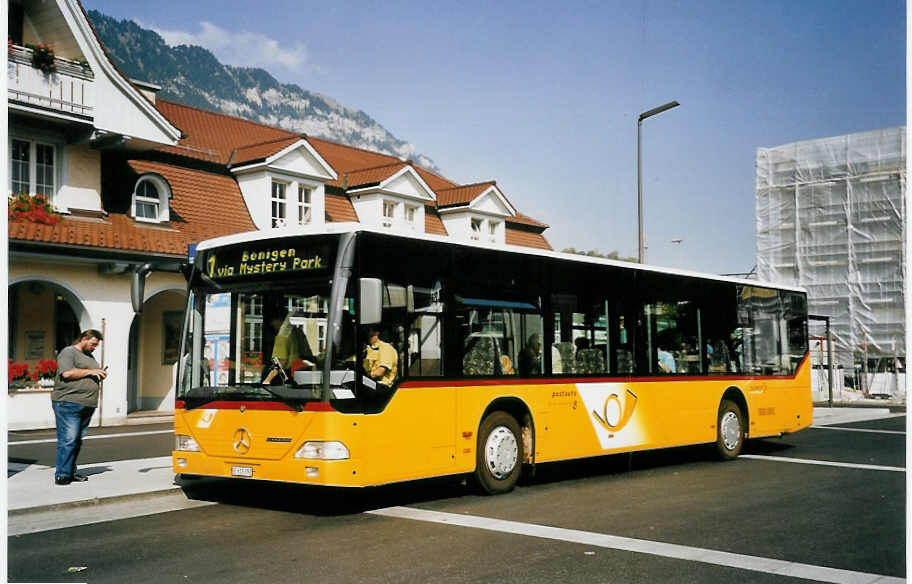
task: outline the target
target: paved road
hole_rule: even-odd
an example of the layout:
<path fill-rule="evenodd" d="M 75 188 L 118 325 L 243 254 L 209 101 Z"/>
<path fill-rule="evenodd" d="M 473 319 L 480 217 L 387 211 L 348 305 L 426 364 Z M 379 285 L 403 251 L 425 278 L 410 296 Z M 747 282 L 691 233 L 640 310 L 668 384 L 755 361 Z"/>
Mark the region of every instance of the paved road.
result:
<path fill-rule="evenodd" d="M 433 481 L 356 492 L 323 490 L 285 485 L 206 480 L 186 483 L 188 496 L 217 503 L 203 507 L 8 538 L 10 582 L 203 582 L 300 581 L 369 582 L 720 582 L 875 581 L 877 575 L 896 578 L 905 576 L 905 477 L 904 466 L 905 420 L 901 418 L 845 424 L 845 429 L 811 429 L 785 439 L 753 442 L 747 456 L 730 463 L 714 462 L 707 448 L 688 448 L 542 466 L 534 482 L 502 497 L 468 495 L 460 483 Z M 10 457 L 26 446 L 10 446 Z"/>

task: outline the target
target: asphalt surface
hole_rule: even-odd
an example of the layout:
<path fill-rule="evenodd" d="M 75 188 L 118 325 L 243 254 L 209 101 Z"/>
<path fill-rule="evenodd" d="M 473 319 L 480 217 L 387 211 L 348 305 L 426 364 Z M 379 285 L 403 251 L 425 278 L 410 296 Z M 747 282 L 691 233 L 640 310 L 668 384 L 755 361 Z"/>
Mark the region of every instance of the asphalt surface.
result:
<path fill-rule="evenodd" d="M 578 533 L 605 534 L 658 544 L 669 544 L 876 575 L 905 577 L 905 473 L 846 466 L 825 466 L 749 458 L 723 463 L 714 461 L 711 448 L 693 447 L 540 466 L 534 479 L 506 496 L 484 497 L 468 493 L 459 481 L 435 480 L 360 491 L 315 489 L 289 485 L 213 480 L 183 481 L 189 498 L 215 503 L 203 507 L 8 538 L 8 565 L 10 582 L 252 582 L 584 582 L 793 582 L 812 581 L 703 561 L 675 559 L 658 552 L 640 553 L 570 541 L 372 514 L 401 505 L 416 513 L 445 512 L 469 519 L 508 520 L 523 525 L 559 527 Z M 813 428 L 785 438 L 749 443 L 748 454 L 861 465 L 904 467 L 905 423 L 904 417 L 840 425 L 847 428 L 890 431 L 881 433 Z M 87 441 L 82 456 L 111 460 L 108 447 L 129 451 L 131 457 L 163 455 L 157 441 L 164 440 L 169 452 L 172 437 L 165 434 L 113 439 L 114 446 L 104 445 L 105 439 Z M 53 464 L 53 444 L 10 446 L 10 458 L 33 458 L 40 464 Z"/>

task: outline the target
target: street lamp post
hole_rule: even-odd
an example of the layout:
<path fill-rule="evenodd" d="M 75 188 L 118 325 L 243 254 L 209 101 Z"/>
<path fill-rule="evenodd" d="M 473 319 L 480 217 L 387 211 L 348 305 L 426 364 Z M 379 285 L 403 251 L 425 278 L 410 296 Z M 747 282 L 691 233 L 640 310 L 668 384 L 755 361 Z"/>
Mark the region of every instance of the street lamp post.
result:
<path fill-rule="evenodd" d="M 645 119 L 681 105 L 677 101 L 673 101 L 642 113 L 639 116 L 637 124 L 637 177 L 638 199 L 638 246 L 639 244 L 638 259 L 638 263 L 645 263 L 646 259 L 646 244 L 644 228 L 642 184 L 642 157 L 641 152 L 642 148 L 641 129 L 642 123 Z"/>

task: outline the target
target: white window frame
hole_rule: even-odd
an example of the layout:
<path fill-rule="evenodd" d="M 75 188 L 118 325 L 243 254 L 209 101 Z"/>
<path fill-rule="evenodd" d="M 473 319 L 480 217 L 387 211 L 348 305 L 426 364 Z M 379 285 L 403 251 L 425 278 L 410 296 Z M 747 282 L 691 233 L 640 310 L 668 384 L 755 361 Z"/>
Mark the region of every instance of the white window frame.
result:
<path fill-rule="evenodd" d="M 287 192 L 289 184 L 288 182 L 278 180 L 273 177 L 270 187 L 270 224 L 272 228 L 282 228 L 288 226 L 288 207 Z"/>
<path fill-rule="evenodd" d="M 488 241 L 497 243 L 499 233 L 500 221 L 492 220 L 488 220 L 487 224 L 488 226 Z"/>
<path fill-rule="evenodd" d="M 399 202 L 386 199 L 382 199 L 382 210 L 381 225 L 388 228 L 392 227 L 396 217 L 396 213 L 399 203 Z"/>
<path fill-rule="evenodd" d="M 313 193 L 314 189 L 306 185 L 298 183 L 297 213 L 297 220 L 299 225 L 304 225 L 312 223 L 313 219 Z"/>
<path fill-rule="evenodd" d="M 471 217 L 469 219 L 469 238 L 474 241 L 480 240 L 483 231 L 484 225 L 484 220 L 479 218 Z"/>
<path fill-rule="evenodd" d="M 416 223 L 419 213 L 418 214 L 419 207 L 416 205 L 410 205 L 406 204 L 404 207 L 404 223 L 408 226 L 413 230 L 417 229 L 417 223 Z"/>
<path fill-rule="evenodd" d="M 170 189 L 166 181 L 156 175 L 147 174 L 140 176 L 135 185 L 132 193 L 130 214 L 137 222 L 158 223 L 169 221 L 170 217 L 169 209 Z M 142 205 L 155 205 L 155 217 L 142 217 L 138 215 L 137 210 Z M 156 191 L 158 197 L 150 197 L 140 194 L 143 184 L 150 184 Z"/>
<path fill-rule="evenodd" d="M 58 150 L 55 144 L 39 140 L 34 140 L 22 137 L 10 136 L 8 144 L 9 150 L 9 191 L 13 196 L 21 193 L 31 195 L 42 194 L 50 201 L 54 200 L 57 190 L 57 173 L 59 166 L 59 162 L 57 158 Z M 27 179 L 27 186 L 25 192 L 13 189 L 13 165 L 17 162 L 13 161 L 13 142 L 20 142 L 28 144 Z M 50 148 L 52 165 L 50 175 L 52 181 L 50 185 L 41 185 L 45 188 L 42 193 L 38 191 L 38 160 L 37 151 L 39 146 Z"/>

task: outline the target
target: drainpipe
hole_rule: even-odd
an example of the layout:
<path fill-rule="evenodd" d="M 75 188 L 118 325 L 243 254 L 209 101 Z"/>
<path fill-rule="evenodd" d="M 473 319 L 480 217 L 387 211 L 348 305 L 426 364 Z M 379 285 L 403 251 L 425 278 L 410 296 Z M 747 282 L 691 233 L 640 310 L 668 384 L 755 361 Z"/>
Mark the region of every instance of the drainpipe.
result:
<path fill-rule="evenodd" d="M 131 285 L 131 299 L 134 312 L 138 314 L 141 313 L 144 297 L 144 289 L 145 279 L 152 270 L 152 264 L 146 263 L 135 270 L 132 276 Z"/>

